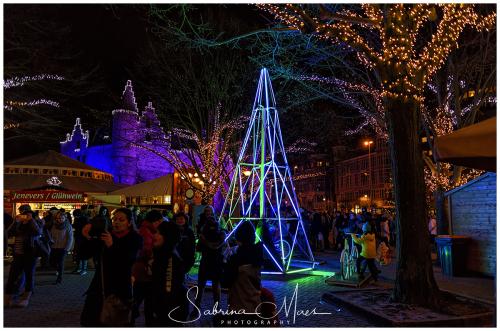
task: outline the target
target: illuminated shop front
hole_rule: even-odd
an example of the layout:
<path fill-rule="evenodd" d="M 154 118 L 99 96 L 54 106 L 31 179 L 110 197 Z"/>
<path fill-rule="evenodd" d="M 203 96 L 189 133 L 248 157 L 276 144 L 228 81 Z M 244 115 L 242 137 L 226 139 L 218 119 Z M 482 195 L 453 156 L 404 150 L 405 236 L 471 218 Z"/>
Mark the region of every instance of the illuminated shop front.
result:
<path fill-rule="evenodd" d="M 7 162 L 4 166 L 4 206 L 5 212 L 15 215 L 19 206 L 28 203 L 33 210 L 46 211 L 53 207 L 62 208 L 70 212 L 89 202 L 89 197 L 96 195 L 104 195 L 124 186 L 114 183 L 112 175 L 89 166 L 81 162 L 72 159 L 54 151 L 49 151 Z"/>

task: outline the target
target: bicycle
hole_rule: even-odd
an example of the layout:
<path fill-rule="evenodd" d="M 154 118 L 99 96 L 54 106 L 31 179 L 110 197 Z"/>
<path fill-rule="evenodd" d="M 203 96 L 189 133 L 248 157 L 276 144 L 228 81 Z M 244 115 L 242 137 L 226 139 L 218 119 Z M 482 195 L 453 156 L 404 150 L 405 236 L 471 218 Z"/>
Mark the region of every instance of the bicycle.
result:
<path fill-rule="evenodd" d="M 349 236 L 344 239 L 344 248 L 341 253 L 340 261 L 341 273 L 344 280 L 351 278 L 356 272 L 356 261 L 359 255 L 357 247 L 356 247 L 352 238 L 350 235 L 352 233 L 345 233 Z M 352 246 L 351 244 L 352 249 L 349 248 L 348 239 L 350 236 Z"/>

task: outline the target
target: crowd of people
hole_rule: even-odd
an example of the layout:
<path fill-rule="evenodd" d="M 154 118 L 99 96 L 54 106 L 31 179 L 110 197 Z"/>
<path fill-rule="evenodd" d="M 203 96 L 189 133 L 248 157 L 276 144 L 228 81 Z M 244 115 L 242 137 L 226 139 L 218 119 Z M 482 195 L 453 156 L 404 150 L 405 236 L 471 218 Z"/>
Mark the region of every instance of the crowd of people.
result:
<path fill-rule="evenodd" d="M 395 246 L 396 238 L 396 227 L 394 215 L 386 211 L 382 213 L 370 212 L 364 207 L 357 215 L 354 211 L 338 210 L 334 213 L 320 212 L 310 212 L 304 211 L 302 216 L 306 229 L 308 229 L 309 242 L 313 251 L 323 251 L 326 249 L 339 251 L 343 250 L 345 239 L 348 233 L 355 233 L 361 235 L 363 232 L 362 228 L 365 223 L 373 223 L 373 231 L 376 235 L 377 241 L 382 241 L 388 246 Z"/>
<path fill-rule="evenodd" d="M 151 209 L 141 211 L 138 207 L 118 208 L 111 213 L 103 206 L 95 210 L 85 206 L 70 213 L 54 207 L 41 216 L 27 204 L 19 206 L 17 217 L 6 219 L 6 236 L 15 238 L 12 247 L 12 261 L 5 290 L 4 307 L 27 307 L 34 292 L 36 264 L 40 258 L 40 269 L 53 267 L 56 275 L 54 285 L 62 284 L 65 258 L 70 252 L 75 266 L 72 274 L 87 275 L 90 260 L 96 271 L 86 293 L 80 321 L 82 326 L 133 326 L 143 306 L 145 326 L 179 326 L 184 321 L 196 319 L 202 308 L 202 300 L 207 283 L 211 281 L 213 306 L 221 310 L 221 287 L 228 288 L 228 303 L 231 310 L 253 312 L 260 306 L 261 314 L 273 315 L 273 305 L 259 305 L 274 299 L 272 293 L 261 286 L 260 271 L 264 263 L 262 242 L 256 243 L 256 225 L 247 220 L 235 229 L 234 239 L 228 240 L 224 222 L 220 224 L 212 206 L 206 206 L 196 222 L 186 213 Z M 360 213 L 337 211 L 333 214 L 303 211 L 302 218 L 313 251 L 333 250 L 342 251 L 345 243 L 357 246 L 360 253 L 357 263 L 358 276 L 362 277 L 367 267 L 375 280 L 380 272 L 376 267 L 377 248 L 394 246 L 396 241 L 394 216 L 389 213 L 376 214 L 363 209 Z M 187 275 L 194 266 L 197 254 L 199 258 L 197 285 L 193 306 L 188 299 Z M 430 234 L 436 234 L 436 221 L 428 223 Z M 266 243 L 266 225 L 261 233 Z"/>
<path fill-rule="evenodd" d="M 377 258 L 381 264 L 388 264 L 391 259 L 391 246 L 395 246 L 396 239 L 395 222 L 393 215 L 388 212 L 381 213 L 369 212 L 366 208 L 362 208 L 361 212 L 357 214 L 352 211 L 336 211 L 333 216 L 325 212 L 316 212 L 312 213 L 304 212 L 303 219 L 308 229 L 309 240 L 314 251 L 323 251 L 326 249 L 342 251 L 346 242 L 348 243 L 350 250 L 354 244 L 359 253 L 356 263 L 356 268 L 358 279 L 364 279 L 364 273 L 367 267 L 370 271 L 372 278 L 376 281 L 380 272 L 377 268 L 375 264 Z M 344 240 L 351 238 L 352 240 Z"/>
<path fill-rule="evenodd" d="M 61 209 L 53 208 L 42 218 L 27 205 L 22 205 L 17 216 L 8 227 L 8 236 L 15 236 L 13 258 L 5 291 L 4 307 L 26 307 L 34 291 L 35 270 L 38 258 L 42 269 L 47 264 L 56 269 L 56 285 L 63 281 L 65 256 L 71 251 L 75 265 L 74 274 L 85 275 L 88 270 L 88 261 L 93 261 L 95 272 L 85 297 L 80 318 L 81 325 L 91 327 L 114 326 L 133 326 L 140 313 L 140 307 L 144 302 L 144 318 L 146 326 L 179 326 L 190 320 L 195 320 L 202 309 L 202 299 L 207 280 L 211 280 L 214 308 L 221 309 L 221 285 L 228 289 L 228 307 L 234 311 L 255 312 L 257 308 L 262 310 L 261 314 L 272 316 L 272 306 L 260 305 L 263 298 L 268 301 L 273 299 L 272 292 L 261 287 L 260 272 L 263 262 L 262 243 L 255 243 L 255 228 L 251 222 L 244 222 L 236 229 L 233 244 L 225 240 L 226 234 L 218 222 L 212 207 L 206 206 L 193 232 L 189 216 L 181 212 L 174 214 L 153 209 L 141 214 L 138 208 L 117 208 L 110 214 L 105 206 L 92 216 L 90 210 L 84 207 L 73 211 L 73 217 Z M 194 307 L 188 302 L 187 274 L 194 266 L 196 251 L 201 255 L 198 277 L 198 291 Z M 221 318 L 220 314 L 214 317 L 214 323 Z M 49 252 L 43 251 L 42 246 L 49 247 Z M 229 318 L 238 318 L 238 313 Z"/>

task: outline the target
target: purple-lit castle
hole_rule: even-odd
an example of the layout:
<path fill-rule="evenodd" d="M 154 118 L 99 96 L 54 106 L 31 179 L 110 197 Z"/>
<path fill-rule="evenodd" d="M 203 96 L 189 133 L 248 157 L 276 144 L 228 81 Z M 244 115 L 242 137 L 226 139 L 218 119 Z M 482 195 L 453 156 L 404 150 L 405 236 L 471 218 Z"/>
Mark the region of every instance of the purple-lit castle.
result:
<path fill-rule="evenodd" d="M 96 168 L 113 174 L 115 182 L 130 185 L 154 179 L 174 172 L 172 165 L 151 151 L 158 152 L 164 154 L 168 147 L 163 130 L 151 102 L 145 107 L 144 111 L 140 112 L 136 103 L 131 81 L 128 80 L 122 96 L 122 109 L 117 109 L 112 112 L 113 117 L 111 143 L 93 146 L 89 146 L 89 131 L 83 131 L 79 118 L 77 118 L 72 133 L 66 135 L 66 140 L 61 143 L 61 153 L 67 156 L 80 161 Z M 145 146 L 153 151 L 134 146 L 139 144 Z"/>

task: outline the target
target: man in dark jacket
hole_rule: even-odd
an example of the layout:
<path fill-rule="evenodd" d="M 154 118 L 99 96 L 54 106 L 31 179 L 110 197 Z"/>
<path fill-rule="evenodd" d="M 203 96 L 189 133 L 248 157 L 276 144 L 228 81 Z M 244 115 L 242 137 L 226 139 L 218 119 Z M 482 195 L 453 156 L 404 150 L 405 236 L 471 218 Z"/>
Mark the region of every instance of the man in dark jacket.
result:
<path fill-rule="evenodd" d="M 5 287 L 4 307 L 10 306 L 11 304 L 17 307 L 26 307 L 29 303 L 30 298 L 33 292 L 35 281 L 35 271 L 36 261 L 35 250 L 36 240 L 38 240 L 42 232 L 43 223 L 36 221 L 33 217 L 33 212 L 28 204 L 19 206 L 19 215 L 16 216 L 15 220 L 8 229 L 8 236 L 15 236 L 14 253 L 14 257 L 11 264 L 7 284 Z M 23 276 L 25 280 L 25 291 L 20 297 L 18 302 L 15 301 L 20 289 Z"/>

